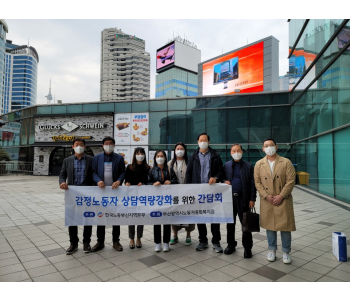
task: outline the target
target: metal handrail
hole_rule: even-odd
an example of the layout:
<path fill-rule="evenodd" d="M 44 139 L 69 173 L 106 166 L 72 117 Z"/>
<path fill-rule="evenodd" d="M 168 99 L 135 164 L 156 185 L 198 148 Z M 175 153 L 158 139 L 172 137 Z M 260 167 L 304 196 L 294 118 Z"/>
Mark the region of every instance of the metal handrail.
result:
<path fill-rule="evenodd" d="M 15 161 L 13 162 L 0 162 L 0 175 L 11 174 L 32 174 L 33 172 L 33 163 L 31 162 L 25 162 Z"/>

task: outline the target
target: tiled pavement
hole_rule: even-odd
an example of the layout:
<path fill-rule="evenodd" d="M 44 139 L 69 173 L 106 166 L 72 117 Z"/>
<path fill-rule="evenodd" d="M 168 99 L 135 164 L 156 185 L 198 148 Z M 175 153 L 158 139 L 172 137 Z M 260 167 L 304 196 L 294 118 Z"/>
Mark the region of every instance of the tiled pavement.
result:
<path fill-rule="evenodd" d="M 293 282 L 320 281 L 350 281 L 350 263 L 340 263 L 333 257 L 331 246 L 331 232 L 342 231 L 348 236 L 348 254 L 350 254 L 350 206 L 328 197 L 316 194 L 312 195 L 299 188 L 293 191 L 297 231 L 292 233 L 292 265 L 285 265 L 281 260 L 281 251 L 277 252 L 278 261 L 271 263 L 266 260 L 267 244 L 265 231 L 254 233 L 253 259 L 244 259 L 240 235 L 240 226 L 237 226 L 238 247 L 236 252 L 231 255 L 217 254 L 211 247 L 199 253 L 194 250 L 198 242 L 197 228 L 192 234 L 193 245 L 184 246 L 184 231 L 180 232 L 180 243 L 171 247 L 171 252 L 154 253 L 153 226 L 145 226 L 142 249 L 129 250 L 127 226 L 121 226 L 121 243 L 124 247 L 124 252 L 118 252 L 113 249 L 111 243 L 111 228 L 106 229 L 106 239 L 110 241 L 103 250 L 97 253 L 84 254 L 80 243 L 78 251 L 72 255 L 65 255 L 65 250 L 69 245 L 68 233 L 64 223 L 64 192 L 58 188 L 58 177 L 37 177 L 21 175 L 15 176 L 0 176 L 0 282 L 11 281 L 78 281 L 82 282 L 103 281 L 197 281 L 256 281 L 260 282 L 275 281 Z M 226 248 L 226 226 L 221 224 L 222 246 Z M 96 231 L 94 227 L 91 246 L 96 242 Z M 82 240 L 82 227 L 78 232 Z M 209 239 L 211 234 L 208 225 Z"/>

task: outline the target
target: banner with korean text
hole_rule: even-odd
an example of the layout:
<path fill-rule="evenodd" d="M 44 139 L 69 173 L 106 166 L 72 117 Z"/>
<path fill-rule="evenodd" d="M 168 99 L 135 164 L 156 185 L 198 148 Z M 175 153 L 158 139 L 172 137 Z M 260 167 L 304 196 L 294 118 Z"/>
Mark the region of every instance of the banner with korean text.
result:
<path fill-rule="evenodd" d="M 109 187 L 102 189 L 95 186 L 90 187 L 84 186 L 69 186 L 69 189 L 65 191 L 65 226 L 88 225 L 142 225 L 175 224 L 218 223 L 233 223 L 232 188 L 230 185 L 219 183 L 214 185 L 204 184 L 183 184 L 155 186 L 151 185 L 139 186 L 122 186 L 116 189 Z"/>

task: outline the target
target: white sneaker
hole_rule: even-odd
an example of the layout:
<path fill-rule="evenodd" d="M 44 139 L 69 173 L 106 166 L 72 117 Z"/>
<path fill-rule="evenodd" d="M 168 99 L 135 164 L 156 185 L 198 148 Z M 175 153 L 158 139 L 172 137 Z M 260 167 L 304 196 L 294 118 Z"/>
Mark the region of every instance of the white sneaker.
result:
<path fill-rule="evenodd" d="M 283 263 L 287 264 L 291 264 L 292 261 L 289 253 L 283 252 Z"/>
<path fill-rule="evenodd" d="M 271 262 L 274 262 L 276 259 L 276 252 L 272 250 L 270 250 L 267 255 L 267 260 Z"/>
<path fill-rule="evenodd" d="M 160 252 L 161 250 L 161 244 L 159 243 L 160 244 L 156 244 L 155 248 L 155 252 Z"/>
<path fill-rule="evenodd" d="M 163 243 L 163 252 L 169 252 L 170 251 L 169 247 L 169 243 Z"/>

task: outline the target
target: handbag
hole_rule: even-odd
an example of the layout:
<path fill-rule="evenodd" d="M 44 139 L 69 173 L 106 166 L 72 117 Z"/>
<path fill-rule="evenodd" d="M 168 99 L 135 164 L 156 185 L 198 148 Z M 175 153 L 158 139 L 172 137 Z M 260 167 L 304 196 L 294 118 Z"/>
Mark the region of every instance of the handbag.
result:
<path fill-rule="evenodd" d="M 258 213 L 256 213 L 255 208 L 250 208 L 248 212 L 244 213 L 243 212 L 242 227 L 242 231 L 245 232 L 260 232 L 260 217 Z"/>

